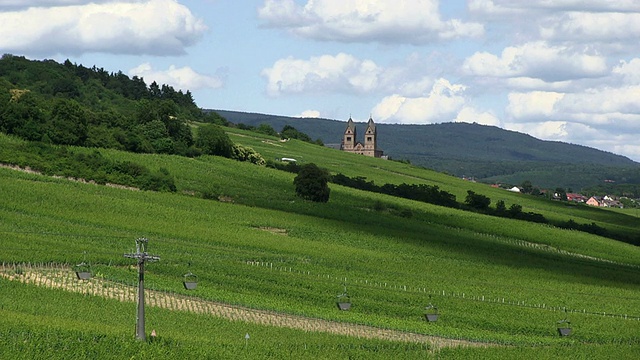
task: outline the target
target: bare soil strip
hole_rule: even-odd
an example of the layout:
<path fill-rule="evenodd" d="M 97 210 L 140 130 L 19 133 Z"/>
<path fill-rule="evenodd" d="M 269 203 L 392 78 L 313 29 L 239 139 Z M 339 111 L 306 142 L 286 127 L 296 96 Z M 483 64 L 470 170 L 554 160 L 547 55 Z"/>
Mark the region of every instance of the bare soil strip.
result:
<path fill-rule="evenodd" d="M 364 338 L 428 344 L 433 351 L 446 347 L 455 347 L 466 346 L 481 347 L 496 346 L 489 343 L 477 343 L 468 341 L 444 338 L 356 324 L 331 321 L 254 309 L 213 302 L 187 296 L 145 289 L 145 303 L 150 306 L 177 311 L 184 311 L 209 315 L 234 321 L 241 321 L 264 325 L 289 328 L 312 332 L 322 332 Z M 137 288 L 119 283 L 95 278 L 82 281 L 78 280 L 71 269 L 57 268 L 33 268 L 18 270 L 13 266 L 5 268 L 0 268 L 0 276 L 12 281 L 18 281 L 23 283 L 114 299 L 125 302 L 135 302 Z"/>

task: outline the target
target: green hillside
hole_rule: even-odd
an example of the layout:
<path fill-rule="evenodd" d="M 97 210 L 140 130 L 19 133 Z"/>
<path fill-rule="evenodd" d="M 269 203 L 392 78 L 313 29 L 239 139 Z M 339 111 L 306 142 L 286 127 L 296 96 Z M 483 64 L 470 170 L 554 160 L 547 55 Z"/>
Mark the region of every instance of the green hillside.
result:
<path fill-rule="evenodd" d="M 640 197 L 640 165 L 622 156 L 579 145 L 539 140 L 528 135 L 495 127 L 476 124 L 456 123 L 417 125 L 383 124 L 377 124 L 379 146 L 392 158 L 398 160 L 410 160 L 412 164 L 451 174 L 458 177 L 474 178 L 484 183 L 503 183 L 519 185 L 527 179 L 537 187 L 545 189 L 566 188 L 579 191 L 605 184 L 605 179 L 618 185 L 633 184 L 624 191 L 631 196 Z M 231 122 L 254 126 L 266 123 L 279 130 L 287 125 L 292 126 L 313 138 L 322 140 L 325 144 L 340 143 L 346 126 L 346 118 L 340 121 L 325 119 L 295 118 L 282 116 L 239 112 L 224 110 L 215 111 Z M 364 131 L 366 124 L 356 123 L 357 129 Z"/>
<path fill-rule="evenodd" d="M 13 359 L 160 358 L 320 359 L 511 358 L 635 358 L 640 351 L 640 220 L 637 209 L 607 210 L 509 192 L 446 174 L 464 170 L 466 176 L 509 176 L 514 183 L 523 174 L 549 180 L 562 168 L 569 184 L 593 184 L 608 178 L 627 184 L 633 194 L 638 165 L 622 157 L 566 144 L 549 143 L 476 125 L 445 124 L 427 128 L 429 135 L 403 150 L 395 140 L 381 146 L 394 157 L 427 156 L 455 169 L 427 170 L 419 160 L 408 163 L 356 156 L 295 138 L 330 139 L 297 123 L 288 123 L 291 140 L 283 142 L 271 127 L 258 128 L 262 133 L 234 127 L 220 114 L 200 110 L 189 93 L 100 68 L 3 54 L 0 60 L 0 228 L 0 287 L 0 357 Z M 130 255 L 141 237 L 149 240 L 148 254 L 161 259 L 145 265 L 147 342 L 135 341 L 137 268 Z M 283 171 L 314 164 L 330 173 L 328 202 L 310 202 L 296 195 L 293 172 Z M 374 189 L 436 189 L 454 200 L 446 206 L 336 184 L 339 177 Z M 453 144 L 462 137 L 477 137 L 463 146 L 423 153 L 422 145 Z M 382 127 L 381 132 L 416 135 L 426 128 Z M 490 202 L 486 208 L 476 208 L 465 199 L 472 194 Z M 328 132 L 345 124 L 333 120 L 331 127 L 314 120 L 313 127 Z M 188 291 L 182 282 L 194 274 L 198 288 Z M 572 335 L 560 337 L 557 327 L 571 325 Z M 336 303 L 344 301 L 347 294 L 350 311 L 340 311 Z M 78 269 L 92 273 L 90 280 L 76 278 Z M 514 150 L 513 143 L 526 143 L 527 150 Z M 281 158 L 296 158 L 296 165 L 282 163 Z M 425 311 L 439 318 L 428 323 Z"/>
<path fill-rule="evenodd" d="M 55 153 L 98 155 L 108 164 L 130 163 L 174 179 L 175 191 L 138 191 L 71 180 L 74 166 L 68 166 L 61 178 L 0 167 L 2 245 L 0 252 L 2 295 L 0 299 L 0 352 L 12 358 L 273 358 L 486 358 L 634 358 L 640 350 L 640 251 L 637 246 L 582 232 L 413 201 L 330 184 L 331 194 L 328 203 L 314 203 L 297 198 L 292 182 L 295 174 L 222 157 L 132 153 L 114 149 L 66 148 Z M 518 204 L 551 220 L 592 224 L 634 238 L 640 229 L 640 222 L 634 210 L 613 211 L 554 202 L 496 189 L 411 165 L 348 154 L 301 141 L 280 142 L 278 138 L 225 127 L 232 142 L 253 149 L 269 160 L 288 156 L 351 177 L 360 176 L 379 184 L 435 184 L 462 202 L 468 190 L 511 204 Z M 133 260 L 122 255 L 133 251 L 138 237 L 148 237 L 150 253 L 161 257 L 159 262 L 146 264 L 146 287 L 172 299 L 184 295 L 207 304 L 223 304 L 234 313 L 264 310 L 278 319 L 295 316 L 297 323 L 334 324 L 330 326 L 283 325 L 275 320 L 261 322 L 234 315 L 228 318 L 194 310 L 177 311 L 175 306 L 148 305 L 147 331 L 156 330 L 160 336 L 148 344 L 134 341 L 135 303 L 114 298 L 121 287 L 134 286 L 137 275 Z M 82 262 L 90 263 L 94 292 L 78 293 L 60 290 L 51 269 Z M 25 167 L 39 162 L 24 140 L 0 134 L 0 162 Z M 198 276 L 198 288 L 190 292 L 182 288 L 183 275 L 189 271 Z M 338 311 L 335 297 L 346 290 L 351 298 L 351 311 Z M 429 303 L 438 307 L 438 322 L 426 322 L 422 313 Z M 559 337 L 556 328 L 560 320 L 570 320 L 572 335 Z M 32 277 L 44 277 L 43 286 L 21 283 Z M 375 336 L 364 338 L 365 328 L 378 329 Z M 340 327 L 354 330 L 342 332 L 331 330 Z"/>

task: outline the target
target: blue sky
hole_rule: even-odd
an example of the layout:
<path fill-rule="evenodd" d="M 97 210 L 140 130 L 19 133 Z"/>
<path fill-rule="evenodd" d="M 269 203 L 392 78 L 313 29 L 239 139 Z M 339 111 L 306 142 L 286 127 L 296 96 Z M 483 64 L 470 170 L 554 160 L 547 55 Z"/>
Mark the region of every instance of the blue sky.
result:
<path fill-rule="evenodd" d="M 147 83 L 154 81 L 192 92 L 199 107 L 283 115 L 364 121 L 370 116 L 378 123 L 427 124 L 449 122 L 476 122 L 530 134 L 538 138 L 584 145 L 630 157 L 640 162 L 640 11 L 640 1 L 560 0 L 449 0 L 91 0 L 0 0 L 0 51 L 35 59 L 71 60 L 76 63 L 143 77 Z"/>

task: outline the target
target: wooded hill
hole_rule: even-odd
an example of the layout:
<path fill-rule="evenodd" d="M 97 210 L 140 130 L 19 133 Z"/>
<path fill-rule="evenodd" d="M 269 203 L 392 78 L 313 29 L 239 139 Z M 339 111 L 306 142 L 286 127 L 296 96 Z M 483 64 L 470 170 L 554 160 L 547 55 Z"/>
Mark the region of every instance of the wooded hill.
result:
<path fill-rule="evenodd" d="M 528 135 L 491 126 L 463 123 L 450 123 L 426 125 L 377 124 L 379 147 L 394 160 L 409 160 L 412 164 L 448 173 L 458 177 L 466 177 L 489 183 L 504 183 L 518 185 L 527 179 L 539 188 L 554 189 L 558 186 L 578 192 L 586 188 L 607 185 L 606 189 L 616 192 L 612 184 L 640 184 L 640 164 L 623 156 L 583 146 L 565 143 L 540 140 Z M 253 113 L 247 113 L 223 110 L 214 110 L 234 124 L 241 123 L 252 126 L 268 124 L 277 129 L 290 125 L 316 139 L 321 139 L 325 144 L 340 143 L 346 124 L 346 120 L 299 118 Z M 626 187 L 625 193 L 633 197 L 640 197 L 640 186 Z M 366 123 L 356 123 L 357 129 L 364 131 Z"/>
<path fill-rule="evenodd" d="M 192 121 L 213 122 L 221 121 L 215 113 L 203 113 L 196 105 L 190 92 L 177 91 L 170 86 L 154 83 L 146 84 L 143 79 L 135 76 L 131 78 L 121 72 L 111 73 L 95 66 L 91 68 L 65 61 L 62 65 L 52 60 L 35 61 L 5 53 L 0 60 L 0 132 L 18 136 L 26 140 L 55 144 L 121 149 L 134 152 L 196 155 L 200 152 L 194 146 L 194 139 L 188 123 Z"/>

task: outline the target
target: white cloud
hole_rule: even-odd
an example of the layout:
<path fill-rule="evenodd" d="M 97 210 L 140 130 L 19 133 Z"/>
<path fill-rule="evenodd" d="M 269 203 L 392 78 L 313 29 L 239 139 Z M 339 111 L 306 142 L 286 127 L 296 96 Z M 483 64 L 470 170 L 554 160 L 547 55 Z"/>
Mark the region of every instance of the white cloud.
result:
<path fill-rule="evenodd" d="M 455 122 L 474 123 L 485 125 L 497 126 L 501 126 L 502 122 L 491 112 L 481 112 L 470 106 L 464 106 L 457 115 Z"/>
<path fill-rule="evenodd" d="M 272 96 L 276 96 L 288 93 L 345 91 L 350 92 L 368 92 L 374 90 L 378 84 L 378 75 L 383 70 L 370 60 L 360 60 L 351 55 L 341 53 L 335 56 L 327 55 L 312 57 L 309 61 L 291 58 L 281 59 L 275 62 L 273 67 L 262 70 L 262 75 L 268 79 L 267 93 Z"/>
<path fill-rule="evenodd" d="M 507 123 L 505 127 L 509 130 L 516 131 L 529 134 L 537 138 L 541 139 L 557 141 L 566 141 L 570 133 L 567 129 L 567 121 L 544 121 L 542 122 Z"/>
<path fill-rule="evenodd" d="M 556 105 L 566 94 L 554 92 L 533 91 L 526 93 L 512 93 L 508 94 L 509 103 L 505 110 L 506 115 L 509 119 L 517 121 L 540 120 L 549 119 L 556 115 L 555 109 Z"/>
<path fill-rule="evenodd" d="M 560 11 L 602 12 L 635 12 L 640 11 L 640 4 L 635 0 L 619 0 L 613 1 L 591 0 L 534 0 L 524 1 L 502 0 L 470 0 L 468 6 L 470 12 L 486 15 L 511 15 L 519 13 L 528 13 L 537 12 L 556 13 Z"/>
<path fill-rule="evenodd" d="M 628 61 L 620 61 L 619 65 L 612 69 L 612 73 L 613 77 L 625 84 L 631 85 L 636 84 L 640 84 L 640 58 L 635 58 Z"/>
<path fill-rule="evenodd" d="M 297 115 L 294 115 L 294 117 L 305 118 L 319 118 L 320 116 L 320 112 L 316 110 L 306 110 L 301 113 Z"/>
<path fill-rule="evenodd" d="M 607 151 L 618 154 L 623 154 L 631 158 L 640 159 L 640 144 L 638 144 L 637 139 L 640 135 L 637 131 L 623 132 L 576 122 L 564 121 L 544 121 L 542 122 L 506 123 L 505 128 L 509 130 L 516 131 L 529 134 L 537 138 L 554 141 L 559 141 L 583 145 Z"/>
<path fill-rule="evenodd" d="M 359 94 L 380 93 L 395 93 L 410 97 L 417 97 L 429 92 L 433 86 L 434 80 L 430 73 L 433 69 L 427 66 L 428 60 L 411 54 L 404 62 L 388 67 L 383 67 L 368 59 L 360 59 L 350 54 L 340 53 L 336 55 L 324 55 L 312 57 L 307 60 L 290 57 L 276 61 L 273 66 L 262 71 L 262 76 L 267 79 L 267 93 L 271 96 L 279 96 L 289 94 L 316 93 L 355 93 Z"/>
<path fill-rule="evenodd" d="M 182 90 L 186 92 L 188 90 L 193 91 L 201 89 L 209 88 L 213 89 L 222 87 L 224 83 L 223 76 L 211 76 L 197 73 L 189 67 L 184 67 L 178 68 L 172 65 L 166 70 L 154 70 L 149 63 L 143 63 L 137 67 L 129 70 L 129 75 L 144 78 L 145 82 L 149 84 L 154 81 L 159 84 L 165 84 L 170 85 L 176 89 Z"/>
<path fill-rule="evenodd" d="M 92 3 L 99 3 L 112 2 L 115 0 L 0 0 L 0 9 L 5 8 L 12 8 L 17 7 L 21 8 L 42 7 L 64 6 L 75 5 L 80 5 Z M 139 2 L 144 0 L 129 0 L 129 2 Z"/>
<path fill-rule="evenodd" d="M 266 0 L 258 12 L 259 17 L 266 22 L 268 26 L 286 28 L 297 35 L 318 40 L 331 40 L 349 42 L 366 42 L 422 44 L 437 41 L 480 36 L 485 32 L 483 26 L 478 23 L 466 23 L 458 19 L 442 20 L 440 14 L 437 0 L 383 0 L 373 1 L 351 0 L 309 0 L 303 7 L 290 0 Z"/>
<path fill-rule="evenodd" d="M 397 94 L 390 95 L 384 98 L 376 105 L 372 111 L 372 115 L 382 123 L 426 124 L 432 123 L 453 121 L 464 107 L 466 100 L 463 95 L 465 88 L 464 86 L 451 84 L 447 79 L 438 79 L 433 85 L 430 93 L 424 96 L 418 97 L 407 97 Z"/>
<path fill-rule="evenodd" d="M 203 21 L 192 14 L 188 8 L 174 0 L 155 0 L 135 1 L 117 0 L 107 3 L 96 3 L 62 6 L 67 3 L 81 3 L 81 1 L 48 1 L 32 2 L 36 4 L 55 3 L 50 7 L 32 7 L 21 10 L 0 12 L 0 47 L 6 52 L 32 54 L 49 56 L 55 54 L 80 54 L 92 52 L 123 54 L 175 55 L 184 53 L 186 47 L 194 44 L 207 29 Z"/>
<path fill-rule="evenodd" d="M 608 70 L 605 57 L 576 51 L 565 46 L 549 46 L 546 42 L 538 41 L 524 44 L 520 46 L 512 46 L 504 49 L 500 57 L 486 52 L 477 52 L 465 60 L 462 69 L 467 74 L 482 77 L 537 79 L 545 83 L 561 82 L 568 80 L 589 77 L 597 77 L 605 75 Z"/>
<path fill-rule="evenodd" d="M 569 12 L 548 18 L 542 26 L 540 32 L 543 38 L 558 40 L 571 40 L 579 42 L 606 42 L 611 41 L 622 42 L 631 41 L 636 42 L 640 32 L 640 13 L 626 13 L 616 12 L 600 13 L 578 12 Z"/>
<path fill-rule="evenodd" d="M 530 134 L 541 139 L 562 141 L 590 146 L 640 159 L 640 146 L 637 141 L 640 136 L 640 105 L 636 102 L 640 95 L 640 85 L 615 88 L 605 86 L 596 89 L 591 88 L 572 93 L 536 92 L 509 94 L 509 104 L 505 110 L 507 117 L 505 128 Z"/>

